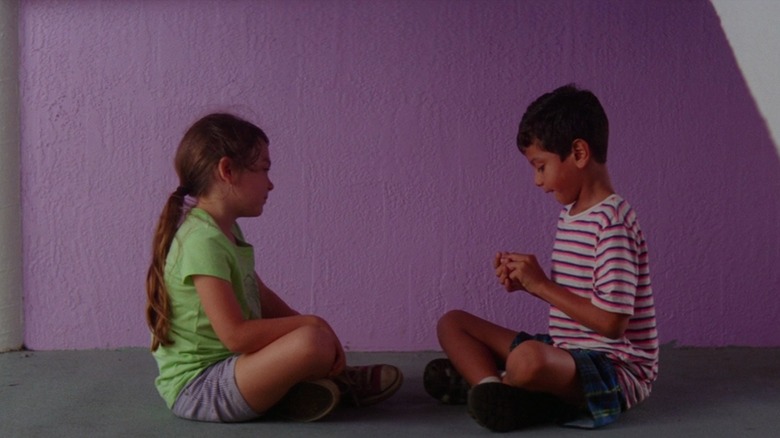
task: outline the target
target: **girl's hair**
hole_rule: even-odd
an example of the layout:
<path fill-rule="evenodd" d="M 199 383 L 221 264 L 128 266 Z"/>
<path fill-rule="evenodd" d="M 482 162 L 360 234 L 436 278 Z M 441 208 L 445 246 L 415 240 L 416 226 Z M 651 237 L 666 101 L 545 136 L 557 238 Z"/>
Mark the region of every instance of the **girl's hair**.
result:
<path fill-rule="evenodd" d="M 179 186 L 169 197 L 161 213 L 152 244 L 152 261 L 146 278 L 147 301 L 146 314 L 147 322 L 152 334 L 151 350 L 154 351 L 161 345 L 167 346 L 172 344 L 169 334 L 171 323 L 171 308 L 164 277 L 165 263 L 176 232 L 183 218 L 187 205 L 185 201 L 186 196 L 197 197 L 207 194 L 211 188 L 218 163 L 224 157 L 228 157 L 236 170 L 244 170 L 250 168 L 259 158 L 262 144 L 268 145 L 269 141 L 265 133 L 257 126 L 233 115 L 216 113 L 206 116 L 194 123 L 185 134 L 178 147 L 175 157 L 175 169 L 180 181 Z"/>

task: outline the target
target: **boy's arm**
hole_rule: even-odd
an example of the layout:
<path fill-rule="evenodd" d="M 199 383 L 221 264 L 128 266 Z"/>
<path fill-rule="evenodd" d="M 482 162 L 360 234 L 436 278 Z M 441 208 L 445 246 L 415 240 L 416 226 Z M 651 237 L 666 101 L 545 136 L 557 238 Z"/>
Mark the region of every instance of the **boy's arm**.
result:
<path fill-rule="evenodd" d="M 524 254 L 503 254 L 502 260 L 506 266 L 508 279 L 515 287 L 506 289 L 523 289 L 556 307 L 576 321 L 601 335 L 611 339 L 616 339 L 622 337 L 627 327 L 630 316 L 611 312 L 601 309 L 592 304 L 589 299 L 580 297 L 549 279 L 540 266 L 535 256 Z"/>

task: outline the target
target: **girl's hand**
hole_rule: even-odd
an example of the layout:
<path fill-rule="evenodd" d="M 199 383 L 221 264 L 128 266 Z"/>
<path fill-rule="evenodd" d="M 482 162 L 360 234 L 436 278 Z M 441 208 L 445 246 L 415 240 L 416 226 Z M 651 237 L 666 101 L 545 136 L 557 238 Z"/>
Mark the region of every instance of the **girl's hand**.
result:
<path fill-rule="evenodd" d="M 544 284 L 550 281 L 539 264 L 535 256 L 530 254 L 523 254 L 507 253 L 503 259 L 510 285 L 518 287 L 514 290 L 522 289 L 534 295 L 538 294 Z"/>
<path fill-rule="evenodd" d="M 336 357 L 332 368 L 329 374 L 329 377 L 334 377 L 340 375 L 344 370 L 346 366 L 346 356 L 343 347 L 337 338 L 336 347 L 337 345 L 336 353 Z"/>

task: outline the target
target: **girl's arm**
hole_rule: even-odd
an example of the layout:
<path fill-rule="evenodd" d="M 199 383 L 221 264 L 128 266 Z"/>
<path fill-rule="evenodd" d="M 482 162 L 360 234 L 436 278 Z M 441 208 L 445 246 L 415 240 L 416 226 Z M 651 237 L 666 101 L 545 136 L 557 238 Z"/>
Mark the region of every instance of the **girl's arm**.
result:
<path fill-rule="evenodd" d="M 300 313 L 293 309 L 274 292 L 264 284 L 257 274 L 255 272 L 255 276 L 259 289 L 260 299 L 263 318 L 275 318 L 300 315 Z"/>
<path fill-rule="evenodd" d="M 293 317 L 301 314 L 298 311 L 294 310 L 273 291 L 265 285 L 255 272 L 255 275 L 259 288 L 262 312 L 263 318 L 273 319 L 277 321 L 281 318 Z M 339 374 L 346 365 L 346 356 L 343 347 L 334 331 L 325 321 L 315 317 L 332 333 L 337 342 L 336 360 L 331 373 L 332 376 Z"/>
<path fill-rule="evenodd" d="M 508 270 L 507 279 L 515 288 L 513 289 L 507 286 L 507 290 L 523 289 L 556 307 L 576 321 L 601 335 L 611 339 L 617 339 L 623 336 L 628 325 L 629 315 L 610 312 L 599 308 L 592 304 L 589 299 L 580 297 L 554 282 L 548 278 L 533 255 L 521 254 L 504 254 L 504 260 Z"/>
<path fill-rule="evenodd" d="M 274 341 L 298 328 L 309 325 L 319 326 L 332 331 L 328 323 L 316 316 L 310 315 L 293 315 L 267 319 L 245 320 L 242 313 L 230 282 L 215 277 L 202 275 L 193 277 L 195 287 L 205 312 L 220 341 L 231 351 L 235 353 L 249 353 L 258 351 Z M 278 304 L 271 299 L 271 307 Z M 292 311 L 288 306 L 284 305 L 287 310 Z M 276 297 L 279 302 L 283 302 Z"/>

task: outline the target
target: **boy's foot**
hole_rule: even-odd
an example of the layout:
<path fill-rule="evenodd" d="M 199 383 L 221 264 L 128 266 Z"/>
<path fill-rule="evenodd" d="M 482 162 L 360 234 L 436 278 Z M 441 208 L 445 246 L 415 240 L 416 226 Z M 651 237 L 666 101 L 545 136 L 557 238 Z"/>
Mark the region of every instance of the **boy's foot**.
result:
<path fill-rule="evenodd" d="M 346 367 L 344 371 L 334 379 L 341 390 L 343 403 L 354 406 L 369 406 L 380 402 L 390 397 L 401 387 L 403 380 L 403 373 L 396 366 L 380 364 L 363 366 Z"/>
<path fill-rule="evenodd" d="M 477 385 L 471 389 L 468 398 L 468 411 L 478 424 L 488 429 L 499 432 L 511 431 L 541 424 L 554 422 L 560 418 L 565 405 L 557 397 L 544 393 L 531 392 L 502 383 L 489 382 Z"/>
<path fill-rule="evenodd" d="M 428 363 L 425 368 L 423 376 L 423 382 L 425 390 L 429 395 L 445 404 L 465 404 L 468 400 L 469 385 L 455 369 L 450 360 L 445 358 L 439 358 Z"/>
<path fill-rule="evenodd" d="M 274 406 L 269 410 L 269 414 L 288 420 L 300 422 L 310 422 L 318 420 L 326 416 L 333 411 L 340 401 L 340 392 L 338 386 L 332 381 L 328 379 L 319 379 L 317 380 L 300 382 L 292 387 L 284 397 Z"/>

